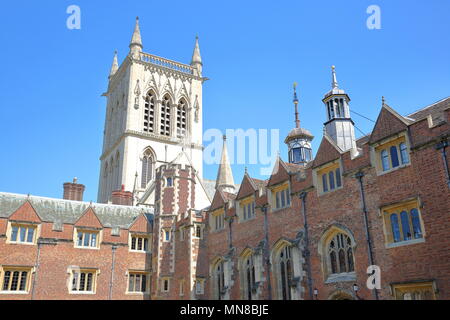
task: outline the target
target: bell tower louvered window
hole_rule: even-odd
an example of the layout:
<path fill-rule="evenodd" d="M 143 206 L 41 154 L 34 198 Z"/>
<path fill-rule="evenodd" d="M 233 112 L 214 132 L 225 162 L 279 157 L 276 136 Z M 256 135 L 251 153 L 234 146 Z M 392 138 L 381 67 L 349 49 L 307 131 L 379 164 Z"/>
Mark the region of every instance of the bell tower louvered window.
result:
<path fill-rule="evenodd" d="M 155 109 L 155 97 L 153 93 L 149 92 L 146 97 L 145 101 L 144 112 L 144 129 L 143 127 L 144 132 L 154 133 Z"/>
<path fill-rule="evenodd" d="M 186 133 L 186 126 L 187 120 L 186 115 L 186 104 L 184 100 L 181 100 L 178 105 L 177 110 L 177 137 L 179 138 L 183 137 Z"/>
<path fill-rule="evenodd" d="M 161 106 L 161 113 L 160 118 L 161 116 L 160 122 L 161 120 L 160 127 L 160 133 L 161 135 L 170 136 L 171 118 L 170 111 L 171 113 L 170 106 L 170 100 L 168 96 L 166 94 L 163 99 Z"/>

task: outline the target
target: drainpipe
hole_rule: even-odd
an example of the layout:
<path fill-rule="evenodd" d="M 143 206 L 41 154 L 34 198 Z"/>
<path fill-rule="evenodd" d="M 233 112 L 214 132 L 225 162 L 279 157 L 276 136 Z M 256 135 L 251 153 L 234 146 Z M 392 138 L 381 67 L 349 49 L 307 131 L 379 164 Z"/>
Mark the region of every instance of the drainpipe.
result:
<path fill-rule="evenodd" d="M 450 175 L 449 168 L 447 162 L 446 148 L 448 147 L 448 141 L 446 140 L 444 141 L 442 141 L 436 145 L 436 150 L 441 150 L 442 159 L 443 159 L 446 176 L 447 180 L 447 184 L 450 189 Z"/>
<path fill-rule="evenodd" d="M 299 196 L 302 201 L 302 213 L 304 221 L 305 239 L 305 251 L 304 249 L 306 264 L 307 262 L 307 278 L 309 294 L 310 300 L 313 300 L 313 289 L 312 276 L 311 272 L 312 272 L 310 256 L 309 243 L 308 227 L 306 209 L 306 202 L 307 192 L 302 192 Z"/>
<path fill-rule="evenodd" d="M 40 261 L 40 256 L 41 244 L 40 240 L 38 240 L 37 247 L 37 254 L 35 266 L 35 272 L 32 285 L 31 300 L 34 300 L 35 294 L 35 288 L 37 280 L 38 272 Z"/>
<path fill-rule="evenodd" d="M 368 213 L 366 205 L 364 189 L 362 178 L 364 177 L 364 173 L 360 171 L 354 176 L 358 179 L 360 188 L 360 193 L 363 210 L 363 212 L 365 231 L 366 239 L 368 247 L 368 259 L 369 265 L 374 265 L 373 252 L 372 245 L 369 228 L 368 221 Z M 374 298 L 377 300 L 379 299 L 377 290 L 376 287 L 373 291 Z"/>
<path fill-rule="evenodd" d="M 268 300 L 272 300 L 272 296 L 271 277 L 271 266 L 269 248 L 269 244 L 268 223 L 268 214 L 267 216 L 268 206 L 264 206 L 260 209 L 263 211 L 264 215 L 264 222 L 265 242 L 264 254 L 265 256 L 265 261 L 267 269 L 268 292 Z"/>
<path fill-rule="evenodd" d="M 111 300 L 112 300 L 113 288 L 114 275 L 115 265 L 115 254 L 117 247 L 116 245 L 112 245 L 111 250 L 112 248 L 112 260 L 111 271 L 111 275 L 109 289 L 109 294 L 108 299 Z"/>

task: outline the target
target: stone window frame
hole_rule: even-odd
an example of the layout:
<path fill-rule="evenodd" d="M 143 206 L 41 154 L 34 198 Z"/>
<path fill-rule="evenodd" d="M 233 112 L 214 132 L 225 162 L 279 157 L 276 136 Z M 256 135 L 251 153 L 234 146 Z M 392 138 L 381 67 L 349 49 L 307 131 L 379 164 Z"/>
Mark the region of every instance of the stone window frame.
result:
<path fill-rule="evenodd" d="M 263 277 L 262 270 L 262 255 L 257 253 L 254 249 L 247 248 L 242 251 L 239 257 L 239 263 L 238 263 L 240 282 L 240 294 L 242 300 L 248 300 L 248 289 L 247 266 L 247 261 L 251 258 L 252 260 L 251 265 L 253 269 L 254 275 L 251 291 L 252 300 L 259 300 L 259 295 L 258 288 L 261 282 Z"/>
<path fill-rule="evenodd" d="M 101 229 L 86 227 L 74 227 L 73 237 L 74 247 L 75 248 L 79 249 L 94 250 L 98 250 L 100 249 L 100 245 L 102 241 L 103 237 L 103 230 Z M 78 245 L 78 233 L 82 232 L 81 233 L 97 234 L 96 241 L 96 245 L 95 247 L 91 246 Z M 84 235 L 82 239 L 82 241 L 83 245 L 84 243 Z"/>
<path fill-rule="evenodd" d="M 68 292 L 69 294 L 84 295 L 82 294 L 89 295 L 94 295 L 96 294 L 97 284 L 97 280 L 98 276 L 100 273 L 100 269 L 94 268 L 83 267 L 81 268 L 77 266 L 69 266 L 67 270 L 69 277 L 67 282 L 67 286 Z M 91 289 L 90 291 L 84 290 L 83 291 L 77 290 L 73 290 L 73 285 L 74 277 L 75 273 L 82 274 L 82 273 L 87 274 L 92 274 L 92 278 Z M 81 276 L 78 277 L 77 285 L 79 288 L 79 283 L 81 280 Z"/>
<path fill-rule="evenodd" d="M 171 278 L 169 277 L 162 277 L 161 280 L 161 293 L 169 293 L 170 291 L 170 282 Z M 165 285 L 167 282 L 167 290 L 165 286 Z"/>
<path fill-rule="evenodd" d="M 29 266 L 22 266 L 4 265 L 0 265 L 0 294 L 16 295 L 25 294 L 29 294 L 31 287 L 32 274 L 35 272 L 35 267 Z M 12 284 L 13 278 L 12 280 L 11 274 L 8 283 L 8 290 L 4 290 L 5 280 L 5 276 L 6 272 L 20 272 L 17 285 L 19 289 L 22 281 L 22 273 L 27 271 L 26 279 L 25 290 L 10 290 Z"/>
<path fill-rule="evenodd" d="M 278 184 L 269 188 L 270 190 L 269 194 L 270 194 L 269 204 L 270 204 L 272 210 L 270 211 L 275 212 L 280 211 L 285 209 L 288 208 L 292 207 L 292 198 L 290 193 L 291 191 L 290 181 L 286 181 Z M 284 193 L 285 196 L 284 201 L 284 206 L 282 205 L 282 201 L 281 197 Z M 277 206 L 277 197 L 279 193 L 280 195 L 279 206 Z"/>
<path fill-rule="evenodd" d="M 125 294 L 130 295 L 141 295 L 148 294 L 150 293 L 150 289 L 151 277 L 150 272 L 145 270 L 127 270 L 126 273 L 126 277 L 127 281 L 126 290 Z M 130 291 L 130 276 L 132 275 L 136 276 L 137 275 L 144 276 L 146 277 L 145 282 L 146 283 L 145 287 L 146 291 Z M 142 279 L 140 283 L 141 285 L 141 289 L 142 287 Z"/>
<path fill-rule="evenodd" d="M 323 233 L 319 241 L 318 250 L 319 256 L 321 260 L 322 271 L 323 277 L 325 283 L 346 282 L 352 282 L 356 281 L 357 258 L 356 260 L 357 245 L 353 233 L 346 227 L 338 224 L 334 224 L 327 228 Z M 353 258 L 353 270 L 355 270 L 351 272 L 339 273 L 333 274 L 331 268 L 331 264 L 329 252 L 328 247 L 331 240 L 338 234 L 344 234 L 350 239 Z"/>
<path fill-rule="evenodd" d="M 193 238 L 196 239 L 200 239 L 200 240 L 204 238 L 204 224 L 200 223 L 194 223 L 193 226 Z M 197 235 L 198 228 L 200 228 L 200 236 Z"/>
<path fill-rule="evenodd" d="M 195 294 L 198 295 L 204 295 L 205 293 L 205 279 L 203 278 L 196 278 L 194 282 L 195 290 Z M 200 287 L 197 285 L 200 284 Z"/>
<path fill-rule="evenodd" d="M 211 291 L 211 299 L 216 300 L 227 300 L 228 292 L 229 287 L 228 286 L 229 282 L 228 276 L 228 272 L 226 272 L 227 265 L 227 261 L 222 257 L 216 257 L 212 262 L 210 266 Z M 220 278 L 221 288 L 218 288 L 217 284 L 219 283 L 219 279 L 217 277 L 218 271 L 217 269 L 220 263 L 221 267 L 221 273 L 219 274 Z"/>
<path fill-rule="evenodd" d="M 411 165 L 411 145 L 406 131 L 404 131 L 384 139 L 378 142 L 371 145 L 370 148 L 371 164 L 376 170 L 377 176 L 384 175 L 403 168 L 407 167 Z M 399 165 L 393 168 L 390 148 L 392 147 L 396 147 Z M 389 169 L 385 170 L 383 168 L 381 153 L 382 153 L 384 149 L 387 153 L 388 161 L 389 165 Z M 406 146 L 406 149 L 408 158 L 408 162 L 403 163 L 402 159 L 403 159 L 400 146 L 403 142 Z"/>
<path fill-rule="evenodd" d="M 431 297 L 427 300 L 438 300 L 437 294 L 438 294 L 437 286 L 435 280 L 423 280 L 425 281 L 420 280 L 420 281 L 405 282 L 397 283 L 390 283 L 390 290 L 392 297 L 396 300 L 424 300 L 422 299 L 414 299 L 416 294 L 422 295 L 423 293 L 428 291 Z M 409 294 L 409 299 L 405 299 L 405 294 Z"/>
<path fill-rule="evenodd" d="M 427 237 L 422 215 L 422 206 L 420 198 L 413 198 L 383 206 L 379 208 L 379 214 L 382 218 L 384 235 L 385 237 L 385 248 L 392 248 L 409 245 L 412 245 L 425 242 Z M 410 240 L 402 240 L 395 242 L 390 218 L 392 214 L 396 214 L 398 218 L 398 225 L 400 237 L 404 239 L 403 226 L 401 219 L 401 212 L 407 212 L 410 231 L 414 232 L 414 228 L 411 216 L 412 209 L 417 209 L 422 237 L 416 239 L 413 235 Z"/>
<path fill-rule="evenodd" d="M 145 104 L 143 109 L 143 113 L 142 117 L 143 121 L 143 131 L 146 132 L 151 133 L 155 133 L 155 129 L 159 128 L 157 122 L 156 124 L 157 116 L 157 97 L 154 89 L 149 89 L 145 97 Z M 150 101 L 151 98 L 153 98 L 153 101 Z M 148 119 L 145 119 L 146 116 L 148 116 Z M 153 115 L 150 113 L 153 112 Z M 152 121 L 149 119 L 152 118 Z"/>
<path fill-rule="evenodd" d="M 251 195 L 244 198 L 237 200 L 237 204 L 236 206 L 238 218 L 239 223 L 248 221 L 252 220 L 256 218 L 256 200 L 254 195 Z M 245 213 L 250 203 L 252 208 L 251 213 L 252 213 L 249 217 L 248 213 L 246 216 Z"/>
<path fill-rule="evenodd" d="M 225 229 L 225 208 L 220 208 L 212 211 L 210 215 L 210 229 L 214 232 L 219 232 Z"/>
<path fill-rule="evenodd" d="M 318 167 L 313 170 L 313 176 L 314 184 L 316 187 L 318 196 L 320 196 L 334 192 L 338 190 L 343 189 L 344 185 L 344 181 L 342 163 L 340 158 Z M 333 172 L 333 177 L 334 187 L 335 188 L 331 189 L 330 182 L 330 173 Z M 323 183 L 323 177 L 326 177 L 327 188 L 326 192 Z M 337 177 L 339 172 L 340 179 L 339 181 Z"/>
<path fill-rule="evenodd" d="M 282 300 L 283 296 L 281 280 L 280 275 L 281 272 L 279 268 L 279 255 L 286 247 L 290 247 L 290 259 L 292 262 L 292 274 L 291 281 L 288 285 L 290 289 L 290 300 L 298 300 L 301 298 L 301 294 L 302 288 L 298 288 L 301 286 L 301 279 L 303 276 L 304 272 L 302 264 L 303 260 L 301 251 L 297 243 L 284 238 L 281 238 L 276 242 L 272 248 L 270 256 L 270 260 L 272 267 L 272 273 L 273 277 L 272 281 L 275 294 L 275 299 Z"/>
<path fill-rule="evenodd" d="M 23 245 L 33 245 L 31 246 L 37 245 L 37 240 L 39 239 L 41 231 L 41 225 L 40 223 L 20 221 L 16 221 L 12 220 L 13 221 L 8 221 L 6 233 L 6 244 Z M 28 229 L 34 229 L 33 238 L 32 242 L 23 241 L 19 241 L 20 233 L 20 228 L 25 228 L 27 229 L 26 233 L 25 238 L 28 238 Z M 19 228 L 17 236 L 16 241 L 12 241 L 12 232 L 14 227 L 18 227 Z"/>
<path fill-rule="evenodd" d="M 149 234 L 140 232 L 129 232 L 129 239 L 128 244 L 129 252 L 146 253 L 152 252 L 151 251 L 151 237 Z M 142 239 L 142 248 L 141 250 L 137 249 L 132 249 L 132 242 L 133 238 Z M 144 242 L 146 238 L 147 240 L 147 250 L 144 249 Z M 136 248 L 138 243 L 136 240 Z"/>

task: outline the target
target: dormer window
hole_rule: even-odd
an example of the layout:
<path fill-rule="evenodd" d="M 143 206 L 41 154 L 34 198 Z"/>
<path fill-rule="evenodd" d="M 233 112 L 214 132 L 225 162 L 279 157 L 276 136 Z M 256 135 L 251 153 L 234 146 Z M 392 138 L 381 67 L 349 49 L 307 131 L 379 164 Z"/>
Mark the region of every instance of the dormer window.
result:
<path fill-rule="evenodd" d="M 210 220 L 210 226 L 213 231 L 218 231 L 224 229 L 225 223 L 225 213 L 224 209 L 219 209 L 212 212 Z"/>
<path fill-rule="evenodd" d="M 275 210 L 280 210 L 284 208 L 290 207 L 291 203 L 291 198 L 289 185 L 288 183 L 284 183 L 284 184 L 278 186 L 272 189 L 273 204 L 271 205 L 273 206 Z"/>
<path fill-rule="evenodd" d="M 36 244 L 37 240 L 37 225 L 29 224 L 15 223 L 10 223 L 10 227 L 8 243 L 21 244 Z"/>
<path fill-rule="evenodd" d="M 376 158 L 375 165 L 377 168 L 378 172 L 383 173 L 391 171 L 405 166 L 410 163 L 409 150 L 406 140 L 406 136 L 404 136 L 382 143 L 375 147 L 375 152 Z"/>
<path fill-rule="evenodd" d="M 335 162 L 322 168 L 317 171 L 317 179 L 319 192 L 322 194 L 336 190 L 342 187 L 342 178 L 340 166 L 338 162 Z"/>
<path fill-rule="evenodd" d="M 242 199 L 242 200 L 239 201 L 239 206 L 240 218 L 242 221 L 246 221 L 251 219 L 255 217 L 255 200 L 254 202 L 253 196 Z"/>
<path fill-rule="evenodd" d="M 76 228 L 75 233 L 75 246 L 76 248 L 80 248 L 97 249 L 99 246 L 100 241 L 99 240 L 100 231 L 85 230 Z"/>

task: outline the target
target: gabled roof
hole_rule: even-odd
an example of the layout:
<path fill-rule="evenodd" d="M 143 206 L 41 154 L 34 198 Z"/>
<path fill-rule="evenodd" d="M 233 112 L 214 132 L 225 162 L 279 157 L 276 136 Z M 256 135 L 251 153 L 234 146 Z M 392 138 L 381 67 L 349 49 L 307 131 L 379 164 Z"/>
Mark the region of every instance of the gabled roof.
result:
<path fill-rule="evenodd" d="M 253 178 L 248 175 L 248 173 L 245 173 L 237 194 L 236 199 L 241 199 L 255 193 L 255 192 L 266 185 L 266 181 L 258 179 Z"/>
<path fill-rule="evenodd" d="M 326 133 L 325 133 L 323 137 L 317 153 L 315 158 L 314 159 L 313 163 L 313 167 L 317 167 L 337 159 L 341 157 L 342 151 Z"/>
<path fill-rule="evenodd" d="M 144 214 L 139 214 L 141 215 L 137 216 L 135 220 L 130 224 L 129 229 L 130 231 L 135 232 L 150 232 L 151 230 L 152 224 L 152 220 L 148 220 L 150 219 Z"/>
<path fill-rule="evenodd" d="M 100 221 L 93 210 L 92 207 L 88 207 L 87 209 L 79 219 L 75 222 L 75 226 L 80 227 L 81 227 L 102 228 L 104 228 L 103 227 Z"/>
<path fill-rule="evenodd" d="M 400 132 L 406 130 L 411 121 L 403 117 L 390 107 L 386 104 L 384 104 L 379 114 L 373 130 L 369 139 L 369 143 L 374 143 L 383 139 L 390 136 Z"/>
<path fill-rule="evenodd" d="M 9 219 L 11 220 L 31 222 L 40 223 L 42 220 L 36 212 L 29 201 L 25 201 L 15 212 L 10 215 Z"/>
<path fill-rule="evenodd" d="M 153 209 L 146 207 L 137 207 L 94 203 L 33 196 L 0 192 L 0 218 L 8 218 L 28 201 L 41 220 L 45 222 L 57 222 L 71 224 L 75 224 L 90 206 L 101 223 L 105 227 L 116 227 L 127 228 L 139 214 L 153 214 Z"/>
<path fill-rule="evenodd" d="M 214 197 L 210 207 L 210 211 L 223 207 L 228 201 L 233 200 L 236 198 L 236 195 L 231 193 L 226 192 L 219 189 L 217 189 L 214 195 Z"/>
<path fill-rule="evenodd" d="M 271 175 L 268 180 L 267 185 L 268 186 L 272 186 L 288 180 L 289 180 L 290 169 L 289 168 L 283 160 L 278 156 L 277 160 L 274 167 Z"/>

